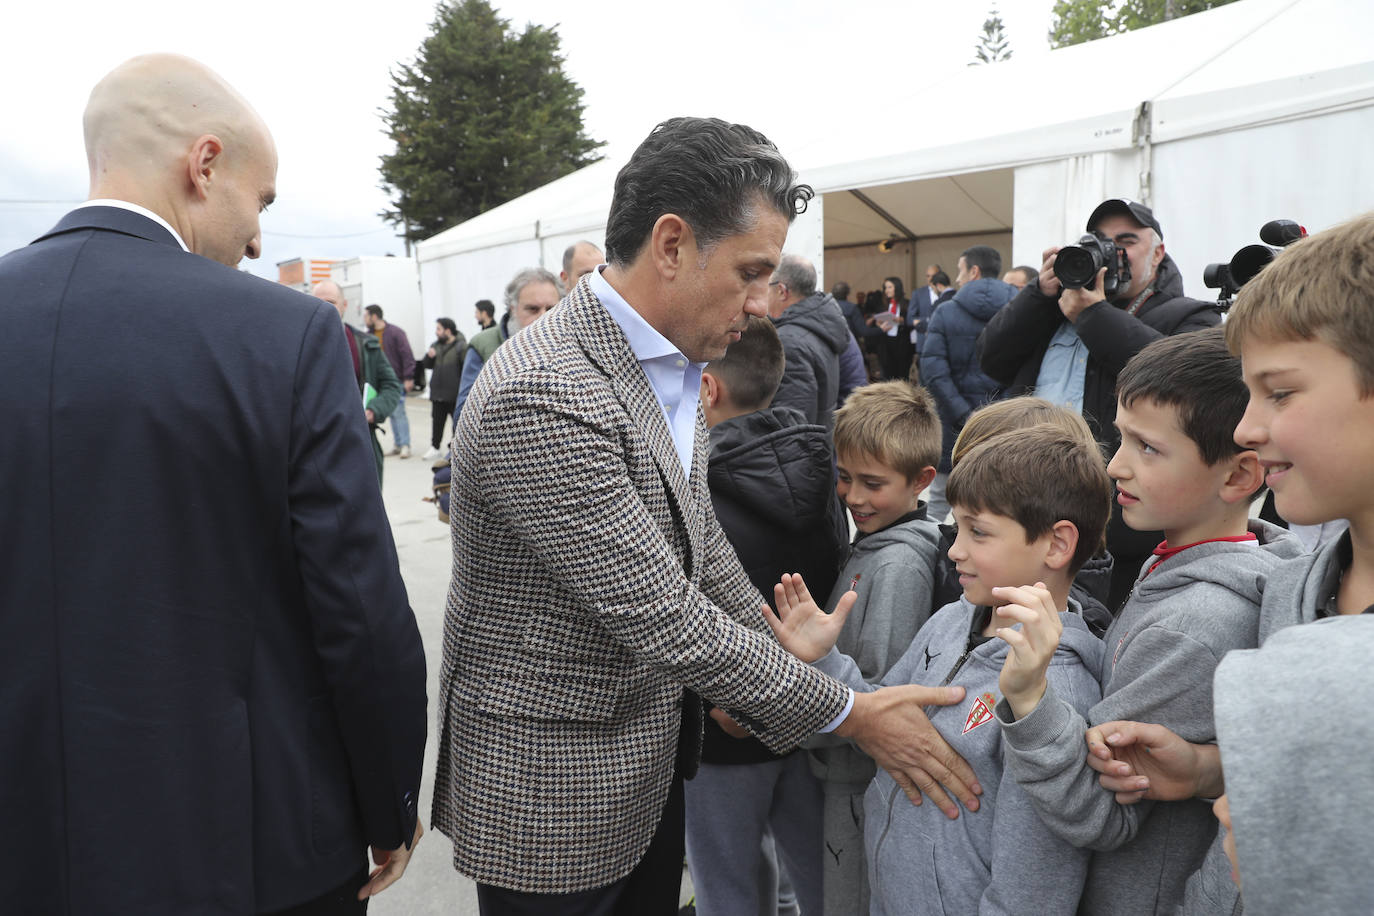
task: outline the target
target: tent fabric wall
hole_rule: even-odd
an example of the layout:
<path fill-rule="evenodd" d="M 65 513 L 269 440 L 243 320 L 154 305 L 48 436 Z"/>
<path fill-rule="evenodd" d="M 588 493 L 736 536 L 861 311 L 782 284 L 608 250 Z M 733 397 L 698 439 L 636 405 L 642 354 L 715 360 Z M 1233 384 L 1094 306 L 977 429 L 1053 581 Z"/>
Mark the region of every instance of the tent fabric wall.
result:
<path fill-rule="evenodd" d="M 1044 249 L 1077 239 L 1085 230 L 1085 219 L 1103 199 L 1115 196 L 1141 198 L 1139 153 L 1133 149 L 1107 153 L 1094 153 L 1018 168 L 1015 175 L 1014 238 L 1011 246 L 1013 263 L 1040 267 Z"/>

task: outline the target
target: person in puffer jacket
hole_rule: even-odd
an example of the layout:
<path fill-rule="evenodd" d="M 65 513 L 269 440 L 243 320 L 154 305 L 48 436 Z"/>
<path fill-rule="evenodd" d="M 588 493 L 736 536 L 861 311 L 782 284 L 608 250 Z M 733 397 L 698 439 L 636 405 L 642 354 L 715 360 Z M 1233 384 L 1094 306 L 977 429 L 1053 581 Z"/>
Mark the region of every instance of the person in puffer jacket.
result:
<path fill-rule="evenodd" d="M 999 252 L 987 246 L 973 246 L 960 255 L 955 296 L 935 310 L 925 335 L 920 360 L 920 378 L 936 399 L 943 427 L 943 449 L 936 479 L 928 496 L 934 519 L 942 522 L 946 505 L 943 492 L 950 469 L 950 453 L 954 442 L 967 419 L 974 410 L 993 399 L 999 388 L 998 384 L 979 367 L 976 349 L 979 336 L 992 317 L 1015 296 L 1017 290 L 999 279 L 1002 261 Z"/>
<path fill-rule="evenodd" d="M 928 913 L 1074 914 L 1088 868 L 1089 854 L 1052 834 L 1006 766 L 1002 735 L 994 712 L 1000 697 L 999 677 L 1020 637 L 1020 624 L 1006 611 L 1040 595 L 1063 629 L 1045 674 L 1058 694 L 1082 712 L 1098 701 L 1102 644 L 1087 628 L 1068 590 L 1074 573 L 1102 542 L 1112 488 L 1099 455 L 1075 436 L 1044 424 L 995 437 L 969 453 L 950 477 L 949 490 L 960 532 L 950 552 L 958 565 L 965 594 L 927 621 L 897 662 L 877 684 L 864 677 L 855 661 L 833 648 L 852 598 L 846 597 L 832 615 L 804 611 L 795 579 L 786 580 L 778 616 L 769 620 L 783 647 L 860 692 L 898 684 L 964 687 L 962 703 L 929 709 L 930 721 L 950 745 L 973 767 L 984 790 L 978 812 L 950 819 L 931 804 L 913 805 L 885 772 L 878 772 L 864 798 L 864 834 L 873 916 L 915 916 Z"/>
<path fill-rule="evenodd" d="M 828 431 L 791 407 L 768 407 L 784 370 L 783 346 L 768 319 L 751 317 L 739 340 L 703 370 L 701 405 L 711 433 L 707 475 L 714 511 L 751 581 L 768 600 L 784 572 L 801 572 L 827 591 L 836 578 L 846 535 L 836 500 Z M 698 916 L 767 911 L 778 899 L 780 879 L 785 873 L 803 913 L 821 912 L 822 793 L 802 751 L 774 755 L 758 739 L 730 737 L 708 716 L 704 724 L 701 764 L 696 776 L 684 784 L 687 857 L 695 885 Z"/>

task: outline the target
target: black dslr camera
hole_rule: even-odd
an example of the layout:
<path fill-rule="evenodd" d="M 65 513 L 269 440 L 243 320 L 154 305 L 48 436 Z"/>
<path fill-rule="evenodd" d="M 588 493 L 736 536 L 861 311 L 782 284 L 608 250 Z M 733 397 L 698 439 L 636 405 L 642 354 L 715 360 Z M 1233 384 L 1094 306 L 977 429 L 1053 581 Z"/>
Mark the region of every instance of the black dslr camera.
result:
<path fill-rule="evenodd" d="M 1205 287 L 1219 289 L 1218 309 L 1223 312 L 1228 311 L 1234 297 L 1245 284 L 1262 270 L 1277 254 L 1280 249 L 1306 236 L 1307 232 L 1305 228 L 1293 221 L 1280 219 L 1267 222 L 1260 230 L 1260 237 L 1266 244 L 1252 244 L 1240 248 L 1228 263 L 1211 263 L 1205 268 L 1203 278 Z"/>
<path fill-rule="evenodd" d="M 1131 280 L 1130 266 L 1124 250 L 1116 246 L 1112 239 L 1095 230 L 1082 236 L 1076 245 L 1064 247 L 1057 253 L 1053 267 L 1054 273 L 1064 287 L 1073 289 L 1084 288 L 1093 289 L 1097 273 L 1104 265 L 1108 268 L 1103 281 L 1103 294 L 1106 299 L 1112 299 L 1128 286 Z"/>

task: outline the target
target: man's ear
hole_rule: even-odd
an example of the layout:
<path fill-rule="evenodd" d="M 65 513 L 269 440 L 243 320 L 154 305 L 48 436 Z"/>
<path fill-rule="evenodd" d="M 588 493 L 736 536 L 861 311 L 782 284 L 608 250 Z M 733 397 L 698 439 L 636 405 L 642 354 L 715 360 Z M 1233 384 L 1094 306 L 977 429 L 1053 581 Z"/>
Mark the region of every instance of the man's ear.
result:
<path fill-rule="evenodd" d="M 652 263 L 662 279 L 671 281 L 695 257 L 696 249 L 694 234 L 685 220 L 672 212 L 659 217 L 652 230 L 649 244 Z"/>
<path fill-rule="evenodd" d="M 1258 461 L 1257 453 L 1253 450 L 1239 452 L 1227 461 L 1230 469 L 1223 481 L 1219 496 L 1225 503 L 1232 503 L 1251 500 L 1263 482 L 1264 472 Z"/>
<path fill-rule="evenodd" d="M 1044 564 L 1055 570 L 1067 568 L 1071 563 L 1078 546 L 1079 534 L 1075 524 L 1070 521 L 1062 519 L 1054 523 L 1048 534 L 1049 542 Z"/>
<path fill-rule="evenodd" d="M 205 134 L 197 138 L 190 146 L 187 153 L 187 169 L 188 185 L 202 201 L 208 197 L 210 187 L 223 154 L 222 141 L 214 134 Z"/>
<path fill-rule="evenodd" d="M 1165 256 L 1166 252 L 1164 242 L 1160 239 L 1155 249 L 1154 254 L 1153 261 L 1151 265 L 1152 271 L 1157 270 Z"/>

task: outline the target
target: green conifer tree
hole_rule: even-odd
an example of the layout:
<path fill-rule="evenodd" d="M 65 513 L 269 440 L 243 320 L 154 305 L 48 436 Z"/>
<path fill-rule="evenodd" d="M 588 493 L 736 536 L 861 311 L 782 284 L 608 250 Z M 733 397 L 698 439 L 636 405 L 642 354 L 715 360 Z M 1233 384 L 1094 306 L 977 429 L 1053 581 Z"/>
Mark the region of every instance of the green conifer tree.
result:
<path fill-rule="evenodd" d="M 394 209 L 382 211 L 382 218 L 403 228 L 408 240 L 424 239 L 600 159 L 594 152 L 604 144 L 585 135 L 582 122 L 582 90 L 563 73 L 559 37 L 553 28 L 530 24 L 516 34 L 486 0 L 444 0 L 437 7 L 431 35 L 424 40 L 413 64 L 399 64 L 393 72 L 392 108 L 380 112 L 396 151 L 381 157 L 381 187 L 389 193 Z"/>

